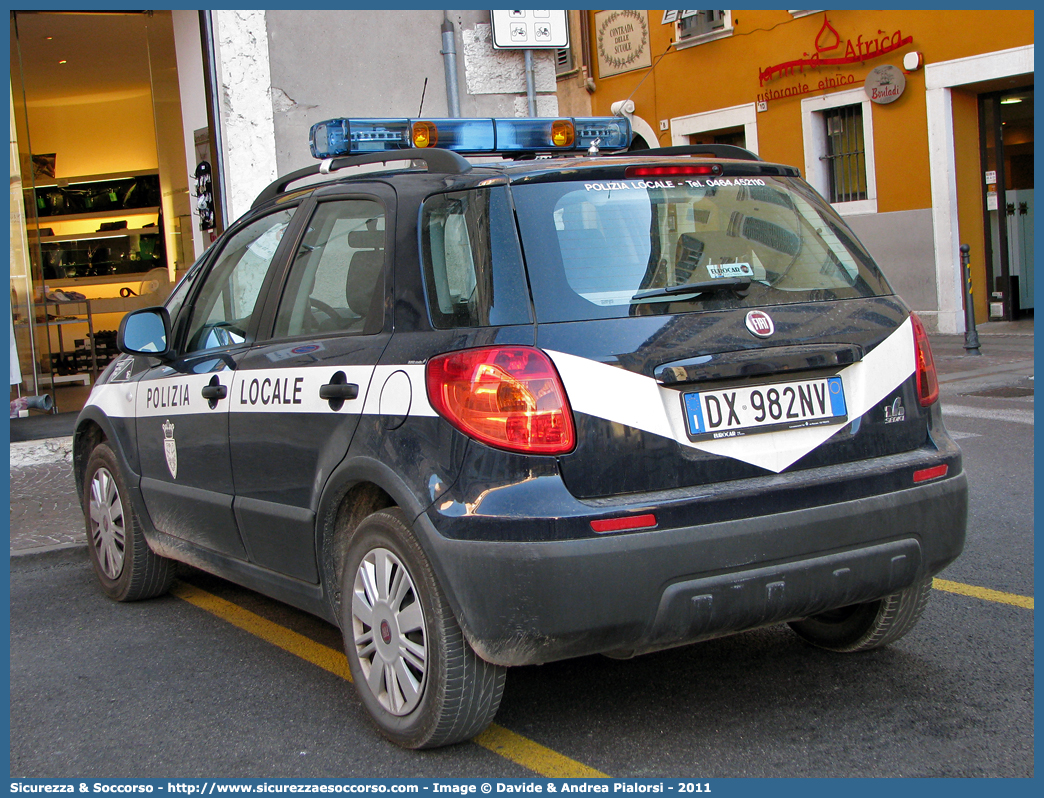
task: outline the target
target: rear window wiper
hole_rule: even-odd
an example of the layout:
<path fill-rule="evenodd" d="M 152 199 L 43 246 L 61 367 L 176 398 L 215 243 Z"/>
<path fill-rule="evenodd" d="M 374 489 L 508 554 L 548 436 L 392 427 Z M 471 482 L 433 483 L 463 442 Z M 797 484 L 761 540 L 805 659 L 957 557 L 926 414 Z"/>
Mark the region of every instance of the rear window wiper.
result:
<path fill-rule="evenodd" d="M 751 278 L 723 278 L 709 281 L 682 284 L 640 291 L 636 292 L 631 299 L 632 302 L 647 299 L 689 294 L 698 294 L 721 290 L 733 290 L 738 293 L 747 290 L 750 286 Z"/>

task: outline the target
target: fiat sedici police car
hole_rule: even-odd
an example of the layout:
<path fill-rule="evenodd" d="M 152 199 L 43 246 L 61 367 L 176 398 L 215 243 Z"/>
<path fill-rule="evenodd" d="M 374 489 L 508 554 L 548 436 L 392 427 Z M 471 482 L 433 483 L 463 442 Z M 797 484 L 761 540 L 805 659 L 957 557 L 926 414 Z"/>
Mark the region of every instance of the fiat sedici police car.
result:
<path fill-rule="evenodd" d="M 311 128 L 311 153 L 322 161 L 273 182 L 186 274 L 163 307 L 129 312 L 119 328 L 120 357 L 105 370 L 77 422 L 74 457 L 93 565 L 104 592 L 122 602 L 162 595 L 182 561 L 337 623 L 359 699 L 384 735 L 405 747 L 433 747 L 468 739 L 493 721 L 508 667 L 601 653 L 622 658 L 785 621 L 808 643 L 844 653 L 892 643 L 914 627 L 930 595 L 931 579 L 963 549 L 968 494 L 960 451 L 943 427 L 928 336 L 845 223 L 792 167 L 767 163 L 743 149 L 715 146 L 625 152 L 631 130 L 623 118 L 499 120 L 329 120 Z"/>

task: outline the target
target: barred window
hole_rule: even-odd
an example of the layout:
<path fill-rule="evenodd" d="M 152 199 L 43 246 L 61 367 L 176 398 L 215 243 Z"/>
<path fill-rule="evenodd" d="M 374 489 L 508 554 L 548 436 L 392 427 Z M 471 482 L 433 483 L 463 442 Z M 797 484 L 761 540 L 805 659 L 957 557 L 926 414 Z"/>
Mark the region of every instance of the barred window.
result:
<path fill-rule="evenodd" d="M 825 110 L 822 115 L 826 130 L 826 154 L 820 157 L 826 162 L 829 172 L 829 201 L 834 204 L 868 199 L 862 104 L 854 104 Z"/>

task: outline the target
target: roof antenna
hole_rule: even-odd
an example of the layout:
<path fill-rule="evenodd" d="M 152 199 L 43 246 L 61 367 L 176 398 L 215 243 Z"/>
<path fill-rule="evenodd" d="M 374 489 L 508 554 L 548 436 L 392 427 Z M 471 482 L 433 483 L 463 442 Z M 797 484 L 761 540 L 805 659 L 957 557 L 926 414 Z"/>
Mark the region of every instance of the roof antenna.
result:
<path fill-rule="evenodd" d="M 419 108 L 417 116 L 420 117 L 423 106 L 424 99 L 426 91 L 426 86 L 428 81 L 428 77 L 425 77 L 423 86 L 422 91 L 422 95 L 420 103 L 420 108 Z"/>

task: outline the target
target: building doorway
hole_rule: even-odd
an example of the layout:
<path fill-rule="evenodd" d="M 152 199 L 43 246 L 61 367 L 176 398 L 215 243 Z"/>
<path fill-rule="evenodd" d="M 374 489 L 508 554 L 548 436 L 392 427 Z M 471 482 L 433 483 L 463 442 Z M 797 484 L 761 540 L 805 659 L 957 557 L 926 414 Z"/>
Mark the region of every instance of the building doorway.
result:
<path fill-rule="evenodd" d="M 980 143 L 983 176 L 985 252 L 990 291 L 989 318 L 995 320 L 1012 320 L 1032 314 L 1034 307 L 1034 190 L 1033 149 L 1034 139 L 1033 86 L 979 95 Z"/>

